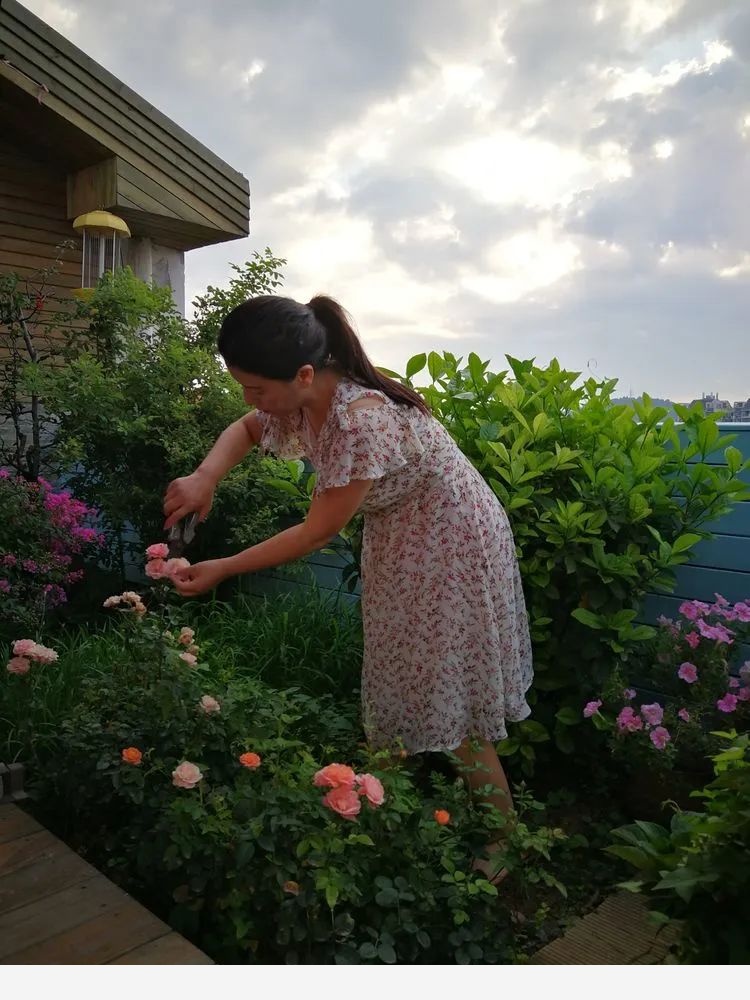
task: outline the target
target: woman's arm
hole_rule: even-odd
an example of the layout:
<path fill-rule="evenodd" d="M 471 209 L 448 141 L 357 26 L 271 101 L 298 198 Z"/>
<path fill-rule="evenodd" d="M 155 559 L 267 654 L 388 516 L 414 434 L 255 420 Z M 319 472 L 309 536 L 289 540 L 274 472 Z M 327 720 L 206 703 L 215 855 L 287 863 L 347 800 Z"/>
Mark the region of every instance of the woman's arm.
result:
<path fill-rule="evenodd" d="M 370 480 L 349 483 L 348 485 L 327 490 L 312 502 L 305 521 L 231 557 L 197 564 L 180 571 L 174 581 L 177 591 L 184 596 L 194 596 L 211 589 L 230 576 L 257 572 L 297 560 L 323 547 L 342 530 L 358 510 L 374 483 Z"/>

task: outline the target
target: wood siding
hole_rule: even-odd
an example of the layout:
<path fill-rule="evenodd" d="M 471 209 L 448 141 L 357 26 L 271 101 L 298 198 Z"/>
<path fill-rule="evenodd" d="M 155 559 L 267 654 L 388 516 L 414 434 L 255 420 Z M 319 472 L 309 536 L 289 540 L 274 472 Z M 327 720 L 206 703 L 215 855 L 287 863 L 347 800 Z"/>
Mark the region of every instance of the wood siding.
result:
<path fill-rule="evenodd" d="M 117 203 L 89 207 L 120 209 L 136 235 L 154 236 L 141 226 L 141 212 L 162 219 L 162 230 L 156 238 L 163 244 L 185 249 L 248 235 L 249 185 L 245 178 L 14 0 L 0 0 L 0 35 L 4 62 L 0 62 L 0 76 L 17 90 L 27 104 L 14 126 L 22 130 L 29 114 L 52 111 L 68 129 L 67 138 L 60 136 L 55 149 L 74 172 L 111 156 L 117 157 Z M 81 163 L 79 135 L 87 140 L 89 153 Z M 44 129 L 37 132 L 43 143 Z M 177 223 L 172 232 L 171 219 Z"/>

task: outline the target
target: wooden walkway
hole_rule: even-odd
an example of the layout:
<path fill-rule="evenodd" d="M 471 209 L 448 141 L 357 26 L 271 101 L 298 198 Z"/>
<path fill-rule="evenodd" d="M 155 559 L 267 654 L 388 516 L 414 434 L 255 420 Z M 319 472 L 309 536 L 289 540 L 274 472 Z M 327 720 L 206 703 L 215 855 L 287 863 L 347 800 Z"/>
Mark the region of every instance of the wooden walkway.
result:
<path fill-rule="evenodd" d="M 656 926 L 650 921 L 646 905 L 642 897 L 625 890 L 606 900 L 595 910 L 578 921 L 562 936 L 544 947 L 531 960 L 532 964 L 630 965 L 645 964 L 665 964 L 671 946 L 676 942 L 679 932 L 674 925 Z"/>
<path fill-rule="evenodd" d="M 0 965 L 46 964 L 213 964 L 208 957 L 125 893 L 17 806 L 0 804 Z"/>

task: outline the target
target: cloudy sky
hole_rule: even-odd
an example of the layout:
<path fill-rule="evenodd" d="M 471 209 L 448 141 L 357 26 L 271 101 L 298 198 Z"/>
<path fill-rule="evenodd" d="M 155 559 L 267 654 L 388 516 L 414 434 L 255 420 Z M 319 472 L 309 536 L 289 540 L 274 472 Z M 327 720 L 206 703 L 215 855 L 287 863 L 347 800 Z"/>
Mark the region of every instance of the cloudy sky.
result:
<path fill-rule="evenodd" d="M 239 262 L 266 246 L 287 260 L 285 293 L 305 301 L 317 291 L 333 294 L 352 312 L 375 363 L 401 369 L 409 355 L 424 350 L 474 351 L 500 369 L 505 352 L 620 379 L 622 389 L 685 400 L 713 390 L 733 401 L 750 396 L 750 2 L 741 0 L 242 0 L 24 0 L 27 6 L 247 176 L 251 186 L 251 238 L 194 252 L 188 256 L 188 297 L 228 278 L 228 260 Z"/>

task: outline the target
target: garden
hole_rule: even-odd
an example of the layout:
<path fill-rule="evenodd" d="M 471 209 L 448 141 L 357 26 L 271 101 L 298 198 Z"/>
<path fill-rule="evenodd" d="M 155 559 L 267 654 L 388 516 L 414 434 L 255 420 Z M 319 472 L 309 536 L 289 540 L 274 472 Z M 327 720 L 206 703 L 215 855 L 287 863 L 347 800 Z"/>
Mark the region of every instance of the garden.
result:
<path fill-rule="evenodd" d="M 750 493 L 742 476 L 750 467 L 713 415 L 677 406 L 678 422 L 646 398 L 630 407 L 611 403 L 617 383 L 509 357 L 507 371 L 494 372 L 478 357 L 432 352 L 413 357 L 398 378 L 419 391 L 501 500 L 512 522 L 530 615 L 535 664 L 531 719 L 515 724 L 499 748 L 513 785 L 515 810 L 509 819 L 469 796 L 456 761 L 443 754 L 408 757 L 398 745 L 375 754 L 362 740 L 358 691 L 362 641 L 356 591 L 360 534 L 356 519 L 336 545 L 348 561 L 336 596 L 302 585 L 281 596 L 259 596 L 247 580 L 228 582 L 207 598 L 185 602 L 169 582 L 176 565 L 163 545 L 161 502 L 166 484 L 195 467 L 224 427 L 245 411 L 240 392 L 215 353 L 215 338 L 223 313 L 245 299 L 280 287 L 284 262 L 266 251 L 239 267 L 225 289 L 208 288 L 189 323 L 176 313 L 167 291 L 141 283 L 127 269 L 104 277 L 90 297 L 50 321 L 44 281 L 0 276 L 0 664 L 0 761 L 24 763 L 30 812 L 98 868 L 219 963 L 520 964 L 619 888 L 642 895 L 656 922 L 680 927 L 675 963 L 739 964 L 750 960 L 750 666 L 738 652 L 750 637 L 750 600 L 683 601 L 676 617 L 646 625 L 641 612 L 646 593 L 669 588 L 709 528 Z M 219 485 L 213 510 L 185 554 L 192 561 L 229 554 L 304 516 L 315 478 L 303 464 L 252 454 Z M 472 867 L 497 825 L 504 825 L 502 860 L 510 875 L 496 886 Z"/>

